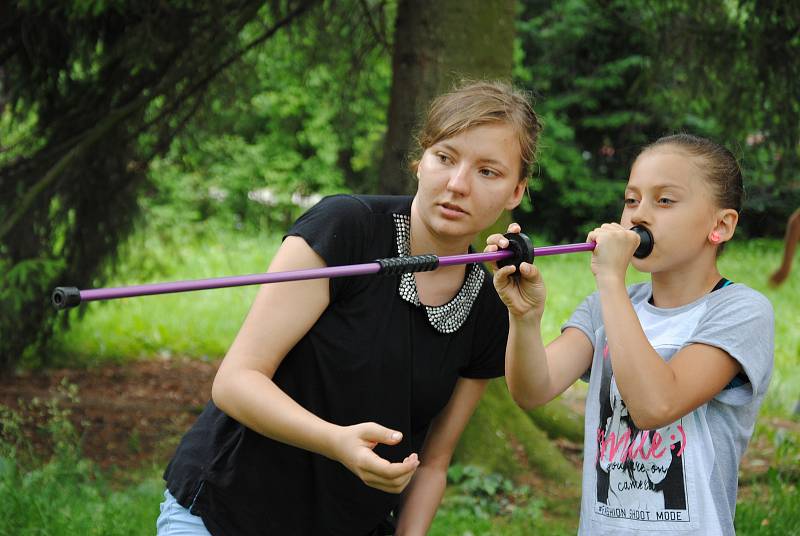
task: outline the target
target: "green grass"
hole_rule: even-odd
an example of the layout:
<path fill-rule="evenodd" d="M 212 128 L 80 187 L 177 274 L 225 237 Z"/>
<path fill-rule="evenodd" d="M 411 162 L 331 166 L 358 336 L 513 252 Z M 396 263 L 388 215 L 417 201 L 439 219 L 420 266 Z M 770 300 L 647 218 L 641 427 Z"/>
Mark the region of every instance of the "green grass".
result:
<path fill-rule="evenodd" d="M 752 240 L 731 245 L 720 260 L 721 274 L 762 292 L 771 300 L 776 314 L 775 370 L 754 437 L 775 447 L 769 463 L 777 468 L 761 479 L 741 482 L 745 490 L 738 505 L 736 520 L 738 534 L 800 534 L 800 503 L 797 492 L 797 470 L 783 470 L 800 464 L 800 445 L 796 434 L 776 430 L 766 422 L 770 418 L 789 419 L 800 392 L 800 266 L 781 289 L 768 289 L 766 279 L 780 261 L 781 243 L 775 240 Z M 222 357 L 235 335 L 255 294 L 256 287 L 239 288 L 120 300 L 86 305 L 84 317 L 75 316 L 71 330 L 58 334 L 59 364 L 90 365 L 175 354 L 211 359 Z M 96 533 L 118 534 L 152 531 L 162 484 L 154 475 L 141 476 L 141 484 L 113 491 L 89 466 L 74 464 L 78 473 L 71 473 L 62 464 L 23 470 L 7 457 L 0 460 L 1 497 L 14 490 L 14 501 L 0 501 L 0 534 L 91 534 L 90 522 L 105 528 Z M 139 235 L 130 241 L 117 273 L 107 286 L 263 272 L 279 243 L 279 236 L 258 237 L 228 233 L 211 234 L 202 239 L 184 239 L 174 233 Z M 485 507 L 487 498 L 476 499 L 475 490 L 456 483 L 448 492 L 430 534 L 573 534 L 577 525 L 577 499 L 552 499 L 545 490 L 533 490 L 516 508 L 502 512 L 476 509 L 476 500 Z M 543 325 L 545 341 L 552 339 L 577 305 L 595 289 L 587 253 L 537 259 L 548 286 L 548 303 Z M 646 280 L 647 276 L 630 270 L 629 283 Z M 38 497 L 37 490 L 53 487 Z M 24 519 L 10 526 L 8 519 Z M 33 533 L 35 526 L 49 528 Z"/>
<path fill-rule="evenodd" d="M 80 435 L 69 419 L 70 410 L 63 408 L 63 401 L 76 402 L 78 393 L 74 385 L 62 384 L 50 400 L 35 399 L 27 403 L 45 418 L 40 420 L 28 413 L 23 414 L 0 404 L 0 535 L 7 536 L 75 535 L 122 536 L 153 533 L 163 486 L 158 468 L 138 469 L 125 480 L 137 482 L 120 490 L 90 461 L 81 456 Z M 53 451 L 47 454 L 35 451 L 27 434 L 31 432 L 48 439 Z"/>
<path fill-rule="evenodd" d="M 160 356 L 182 355 L 212 360 L 222 357 L 235 336 L 257 291 L 256 285 L 232 288 L 140 297 L 87 303 L 84 311 L 71 311 L 72 327 L 68 330 L 57 334 L 54 347 L 60 349 L 53 362 L 63 365 L 94 365 L 111 361 L 122 361 Z M 264 272 L 280 243 L 280 235 L 259 237 L 217 232 L 202 238 L 194 237 L 185 239 L 169 233 L 138 234 L 127 244 L 115 276 L 103 286 L 110 287 L 149 283 L 207 278 Z"/>

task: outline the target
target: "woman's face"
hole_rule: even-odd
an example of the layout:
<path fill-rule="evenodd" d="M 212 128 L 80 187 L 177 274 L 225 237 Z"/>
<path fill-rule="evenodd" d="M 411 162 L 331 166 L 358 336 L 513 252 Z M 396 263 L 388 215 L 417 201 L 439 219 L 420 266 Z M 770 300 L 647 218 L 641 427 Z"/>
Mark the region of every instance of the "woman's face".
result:
<path fill-rule="evenodd" d="M 459 237 L 471 237 L 493 224 L 503 211 L 515 208 L 519 204 L 527 182 L 519 180 L 521 169 L 521 153 L 516 134 L 512 127 L 504 122 L 473 127 L 459 134 L 435 143 L 424 152 L 417 171 L 419 181 L 416 199 L 419 210 L 419 216 L 431 232 L 437 235 Z"/>

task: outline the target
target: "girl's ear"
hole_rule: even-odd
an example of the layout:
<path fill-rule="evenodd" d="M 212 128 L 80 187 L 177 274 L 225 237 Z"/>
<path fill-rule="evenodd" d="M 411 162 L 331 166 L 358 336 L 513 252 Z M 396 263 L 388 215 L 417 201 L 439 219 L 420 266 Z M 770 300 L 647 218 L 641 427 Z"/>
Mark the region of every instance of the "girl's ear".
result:
<path fill-rule="evenodd" d="M 517 207 L 520 203 L 525 192 L 527 188 L 527 178 L 520 181 L 518 181 L 514 189 L 505 206 L 505 210 L 512 210 Z"/>
<path fill-rule="evenodd" d="M 722 209 L 717 213 L 716 224 L 709 235 L 709 240 L 716 244 L 720 244 L 732 239 L 738 222 L 739 216 L 738 212 L 733 209 Z"/>

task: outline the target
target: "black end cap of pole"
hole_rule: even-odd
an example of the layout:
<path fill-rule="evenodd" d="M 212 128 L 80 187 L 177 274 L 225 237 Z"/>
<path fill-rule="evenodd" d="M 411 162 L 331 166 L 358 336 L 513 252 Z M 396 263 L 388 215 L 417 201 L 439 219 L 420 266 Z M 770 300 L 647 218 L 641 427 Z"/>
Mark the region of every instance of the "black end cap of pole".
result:
<path fill-rule="evenodd" d="M 637 233 L 640 238 L 640 243 L 635 252 L 634 253 L 634 257 L 641 259 L 647 257 L 652 252 L 654 245 L 654 239 L 651 232 L 646 228 L 640 225 L 638 225 L 631 228 L 631 230 Z"/>
<path fill-rule="evenodd" d="M 56 287 L 52 293 L 51 298 L 52 304 L 56 309 L 61 310 L 77 306 L 81 303 L 80 290 L 76 287 Z"/>
<path fill-rule="evenodd" d="M 510 265 L 514 265 L 519 270 L 520 265 L 524 262 L 533 263 L 534 259 L 534 248 L 531 240 L 527 235 L 520 233 L 507 233 L 503 236 L 509 240 L 509 244 L 506 249 L 511 250 L 515 255 L 497 262 L 497 267 L 500 268 Z"/>

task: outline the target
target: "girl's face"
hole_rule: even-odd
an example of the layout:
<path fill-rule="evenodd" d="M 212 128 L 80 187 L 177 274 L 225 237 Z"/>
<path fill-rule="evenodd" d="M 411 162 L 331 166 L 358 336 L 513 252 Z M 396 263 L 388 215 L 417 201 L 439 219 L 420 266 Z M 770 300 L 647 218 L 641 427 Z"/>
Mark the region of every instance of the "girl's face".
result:
<path fill-rule="evenodd" d="M 512 209 L 519 205 L 527 182 L 519 180 L 521 169 L 521 155 L 518 139 L 512 127 L 504 122 L 473 127 L 459 134 L 435 143 L 425 151 L 418 166 L 417 175 L 419 180 L 416 200 L 419 217 L 434 235 L 471 238 L 495 222 L 504 209 Z"/>
<path fill-rule="evenodd" d="M 716 248 L 709 242 L 709 235 L 716 227 L 720 211 L 714 199 L 712 188 L 698 164 L 698 160 L 679 151 L 666 147 L 648 151 L 639 157 L 634 164 L 625 192 L 625 203 L 620 224 L 626 228 L 641 224 L 651 230 L 654 238 L 655 246 L 652 253 L 644 259 L 633 259 L 633 265 L 639 270 L 653 273 L 685 266 L 699 259 L 715 258 Z M 704 251 L 710 253 L 711 257 L 703 256 Z"/>

